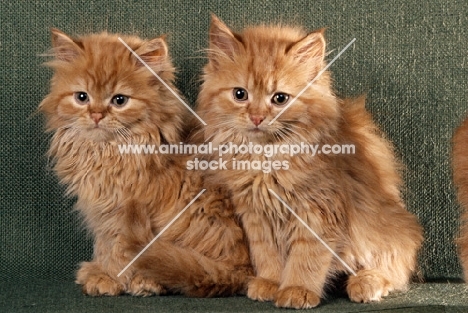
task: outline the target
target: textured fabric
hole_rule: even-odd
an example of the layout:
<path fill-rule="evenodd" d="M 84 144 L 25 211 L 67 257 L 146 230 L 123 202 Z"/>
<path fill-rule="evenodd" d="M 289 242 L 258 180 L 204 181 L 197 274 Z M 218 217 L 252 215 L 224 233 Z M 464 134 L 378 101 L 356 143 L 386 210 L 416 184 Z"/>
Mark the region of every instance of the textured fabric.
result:
<path fill-rule="evenodd" d="M 117 297 L 94 297 L 83 296 L 80 292 L 79 287 L 66 282 L 50 284 L 50 281 L 32 280 L 27 283 L 9 283 L 0 285 L 0 313 L 12 312 L 16 313 L 31 312 L 110 312 L 114 313 L 123 312 L 136 312 L 140 313 L 153 312 L 165 313 L 184 312 L 280 312 L 270 303 L 255 302 L 243 297 L 204 299 L 192 299 L 180 296 L 171 296 L 140 298 L 127 296 Z M 419 284 L 411 287 L 407 294 L 394 294 L 381 303 L 363 304 L 352 303 L 346 298 L 331 298 L 324 300 L 320 306 L 305 312 L 324 313 L 349 312 L 419 313 L 468 312 L 468 295 L 463 284 Z"/>
<path fill-rule="evenodd" d="M 238 29 L 249 24 L 276 23 L 303 25 L 308 31 L 327 26 L 329 60 L 353 38 L 357 41 L 331 68 L 338 94 L 345 96 L 368 94 L 368 108 L 391 140 L 405 165 L 405 196 L 409 210 L 417 214 L 425 229 L 426 240 L 420 256 L 421 272 L 425 278 L 459 278 L 461 273 L 453 241 L 457 231 L 459 214 L 451 181 L 449 156 L 451 136 L 454 128 L 461 120 L 467 107 L 468 45 L 468 6 L 465 1 L 434 0 L 430 1 L 282 1 L 278 0 L 264 1 L 148 1 L 95 1 L 55 0 L 51 1 L 2 1 L 0 5 L 0 104 L 0 160 L 0 278 L 34 277 L 71 281 L 78 263 L 91 257 L 92 250 L 91 241 L 81 226 L 77 214 L 72 211 L 73 199 L 65 199 L 44 155 L 48 146 L 48 137 L 44 135 L 42 119 L 35 114 L 35 109 L 47 93 L 51 70 L 40 66 L 45 58 L 38 56 L 50 48 L 50 27 L 56 27 L 71 35 L 105 30 L 151 37 L 165 33 L 169 35 L 170 51 L 179 70 L 178 85 L 191 104 L 195 101 L 201 68 L 206 61 L 202 50 L 206 47 L 210 12 L 215 13 L 229 25 Z"/>

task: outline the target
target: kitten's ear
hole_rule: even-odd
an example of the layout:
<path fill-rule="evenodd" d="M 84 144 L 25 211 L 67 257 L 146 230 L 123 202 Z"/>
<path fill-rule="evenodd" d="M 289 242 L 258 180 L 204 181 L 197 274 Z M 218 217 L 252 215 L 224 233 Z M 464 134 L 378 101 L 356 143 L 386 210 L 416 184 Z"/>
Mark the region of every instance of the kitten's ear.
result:
<path fill-rule="evenodd" d="M 242 44 L 231 30 L 218 18 L 212 13 L 211 22 L 209 34 L 210 48 L 209 56 L 211 60 L 215 61 L 215 59 L 221 55 L 224 55 L 232 59 L 234 55 L 238 52 Z"/>
<path fill-rule="evenodd" d="M 56 58 L 56 59 L 64 61 L 69 62 L 76 58 L 80 54 L 82 50 L 78 44 L 70 37 L 64 33 L 57 29 L 53 28 L 51 29 L 52 39 L 53 52 Z"/>
<path fill-rule="evenodd" d="M 168 55 L 168 47 L 166 41 L 166 37 L 164 34 L 163 36 L 144 42 L 143 45 L 138 48 L 135 52 L 148 64 L 158 65 L 162 63 L 166 59 Z"/>
<path fill-rule="evenodd" d="M 290 54 L 294 56 L 297 60 L 310 68 L 316 73 L 321 70 L 325 56 L 326 43 L 324 36 L 324 29 L 320 29 L 309 34 L 294 44 L 289 51 Z"/>

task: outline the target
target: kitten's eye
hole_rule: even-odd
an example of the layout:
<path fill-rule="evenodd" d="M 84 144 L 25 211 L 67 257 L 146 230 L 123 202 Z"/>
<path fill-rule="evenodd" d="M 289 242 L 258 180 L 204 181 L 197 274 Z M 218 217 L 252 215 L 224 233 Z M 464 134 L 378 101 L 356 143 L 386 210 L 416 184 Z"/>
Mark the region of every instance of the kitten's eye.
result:
<path fill-rule="evenodd" d="M 84 105 L 88 103 L 89 101 L 89 97 L 87 93 L 83 92 L 77 92 L 74 94 L 74 98 L 77 103 L 81 105 Z"/>
<path fill-rule="evenodd" d="M 130 97 L 118 94 L 113 97 L 111 101 L 114 106 L 118 107 L 122 107 L 126 105 Z"/>
<path fill-rule="evenodd" d="M 278 106 L 282 106 L 286 104 L 287 103 L 289 99 L 289 95 L 284 93 L 278 93 L 274 94 L 271 101 L 272 101 L 272 103 Z"/>
<path fill-rule="evenodd" d="M 248 98 L 248 93 L 245 89 L 241 88 L 234 88 L 233 92 L 233 96 L 236 101 L 246 101 Z"/>

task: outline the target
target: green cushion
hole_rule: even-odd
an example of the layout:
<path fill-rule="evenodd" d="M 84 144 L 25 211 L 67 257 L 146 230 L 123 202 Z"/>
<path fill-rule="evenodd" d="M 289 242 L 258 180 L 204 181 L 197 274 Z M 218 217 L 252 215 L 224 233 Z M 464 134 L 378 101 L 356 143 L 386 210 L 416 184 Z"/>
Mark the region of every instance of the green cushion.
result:
<path fill-rule="evenodd" d="M 29 278 L 67 281 L 60 284 L 19 285 L 25 292 L 11 293 L 13 307 L 34 310 L 34 303 L 41 297 L 45 306 L 58 303 L 54 310 L 71 309 L 71 303 L 90 311 L 96 306 L 119 308 L 118 302 L 143 308 L 160 304 L 177 307 L 199 309 L 206 305 L 242 310 L 244 305 L 261 311 L 271 309 L 269 304 L 253 304 L 245 299 L 195 300 L 175 298 L 132 299 L 126 296 L 118 300 L 85 298 L 77 293 L 72 281 L 78 262 L 91 258 L 92 242 L 81 225 L 77 214 L 72 211 L 73 199 L 65 199 L 45 156 L 48 145 L 48 136 L 44 135 L 42 119 L 34 111 L 47 93 L 51 70 L 40 66 L 45 59 L 39 56 L 50 48 L 49 27 L 56 27 L 70 34 L 80 34 L 105 30 L 151 37 L 165 33 L 169 35 L 170 52 L 178 69 L 178 85 L 190 103 L 194 103 L 199 85 L 199 74 L 206 59 L 202 50 L 206 48 L 210 13 L 215 13 L 229 25 L 238 29 L 250 24 L 275 23 L 302 25 L 310 30 L 327 26 L 329 60 L 354 37 L 356 43 L 331 66 L 338 94 L 345 96 L 368 95 L 368 108 L 396 147 L 397 152 L 405 164 L 406 198 L 408 209 L 417 214 L 425 230 L 426 239 L 420 255 L 421 274 L 428 279 L 456 279 L 462 277 L 453 239 L 457 235 L 459 211 L 451 181 L 450 158 L 450 141 L 454 128 L 460 123 L 468 106 L 468 6 L 462 1 L 431 0 L 359 1 L 320 0 L 316 1 L 214 1 L 198 0 L 148 1 L 96 1 L 54 0 L 50 1 L 2 1 L 0 5 L 0 104 L 0 161 L 0 279 L 27 282 Z M 447 304 L 464 298 L 446 297 Z M 348 310 L 361 310 L 362 306 L 351 305 Z M 420 287 L 429 293 L 431 287 Z M 419 292 L 414 297 L 425 298 Z"/>
<path fill-rule="evenodd" d="M 256 302 L 244 297 L 200 299 L 192 299 L 180 296 L 149 297 L 145 298 L 127 296 L 115 297 L 91 297 L 82 295 L 79 287 L 70 282 L 64 281 L 48 281 L 33 279 L 29 281 L 9 282 L 0 285 L 0 312 L 65 312 L 69 313 L 80 312 L 136 312 L 140 313 L 151 312 L 169 313 L 180 312 L 274 312 L 278 311 L 271 302 Z M 468 312 L 468 292 L 463 284 L 452 284 L 428 283 L 412 285 L 408 293 L 393 294 L 384 301 L 380 303 L 362 304 L 352 303 L 346 298 L 329 297 L 325 300 L 315 309 L 305 311 L 321 313 L 352 312 L 418 313 Z"/>

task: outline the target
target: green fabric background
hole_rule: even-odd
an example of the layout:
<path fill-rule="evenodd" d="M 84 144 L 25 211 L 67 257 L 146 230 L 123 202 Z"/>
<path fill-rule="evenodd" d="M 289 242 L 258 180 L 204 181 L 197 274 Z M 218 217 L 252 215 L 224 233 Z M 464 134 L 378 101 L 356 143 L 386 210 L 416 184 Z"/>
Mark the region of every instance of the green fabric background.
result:
<path fill-rule="evenodd" d="M 35 109 L 47 93 L 51 70 L 41 66 L 45 59 L 39 56 L 50 48 L 50 27 L 56 27 L 69 34 L 81 34 L 103 30 L 152 37 L 165 33 L 169 35 L 170 52 L 178 69 L 178 86 L 190 102 L 194 104 L 199 84 L 199 73 L 206 60 L 203 51 L 206 46 L 210 12 L 214 13 L 235 29 L 257 23 L 277 23 L 301 25 L 310 30 L 327 26 L 329 60 L 352 39 L 357 41 L 331 68 L 338 94 L 345 96 L 368 95 L 367 106 L 395 146 L 406 167 L 405 178 L 407 185 L 405 193 L 408 209 L 417 214 L 425 230 L 426 240 L 420 256 L 421 272 L 426 279 L 456 279 L 461 277 L 461 270 L 456 255 L 453 240 L 457 233 L 459 212 L 451 181 L 450 158 L 450 140 L 454 129 L 463 118 L 467 107 L 468 45 L 468 4 L 465 0 L 399 1 L 279 1 L 187 1 L 132 1 L 128 0 L 108 1 L 18 1 L 0 4 L 0 178 L 0 280 L 13 282 L 34 279 L 71 282 L 78 263 L 91 257 L 92 245 L 72 208 L 74 200 L 63 198 L 63 187 L 59 186 L 45 156 L 49 138 L 43 134 L 42 118 L 35 114 Z"/>

